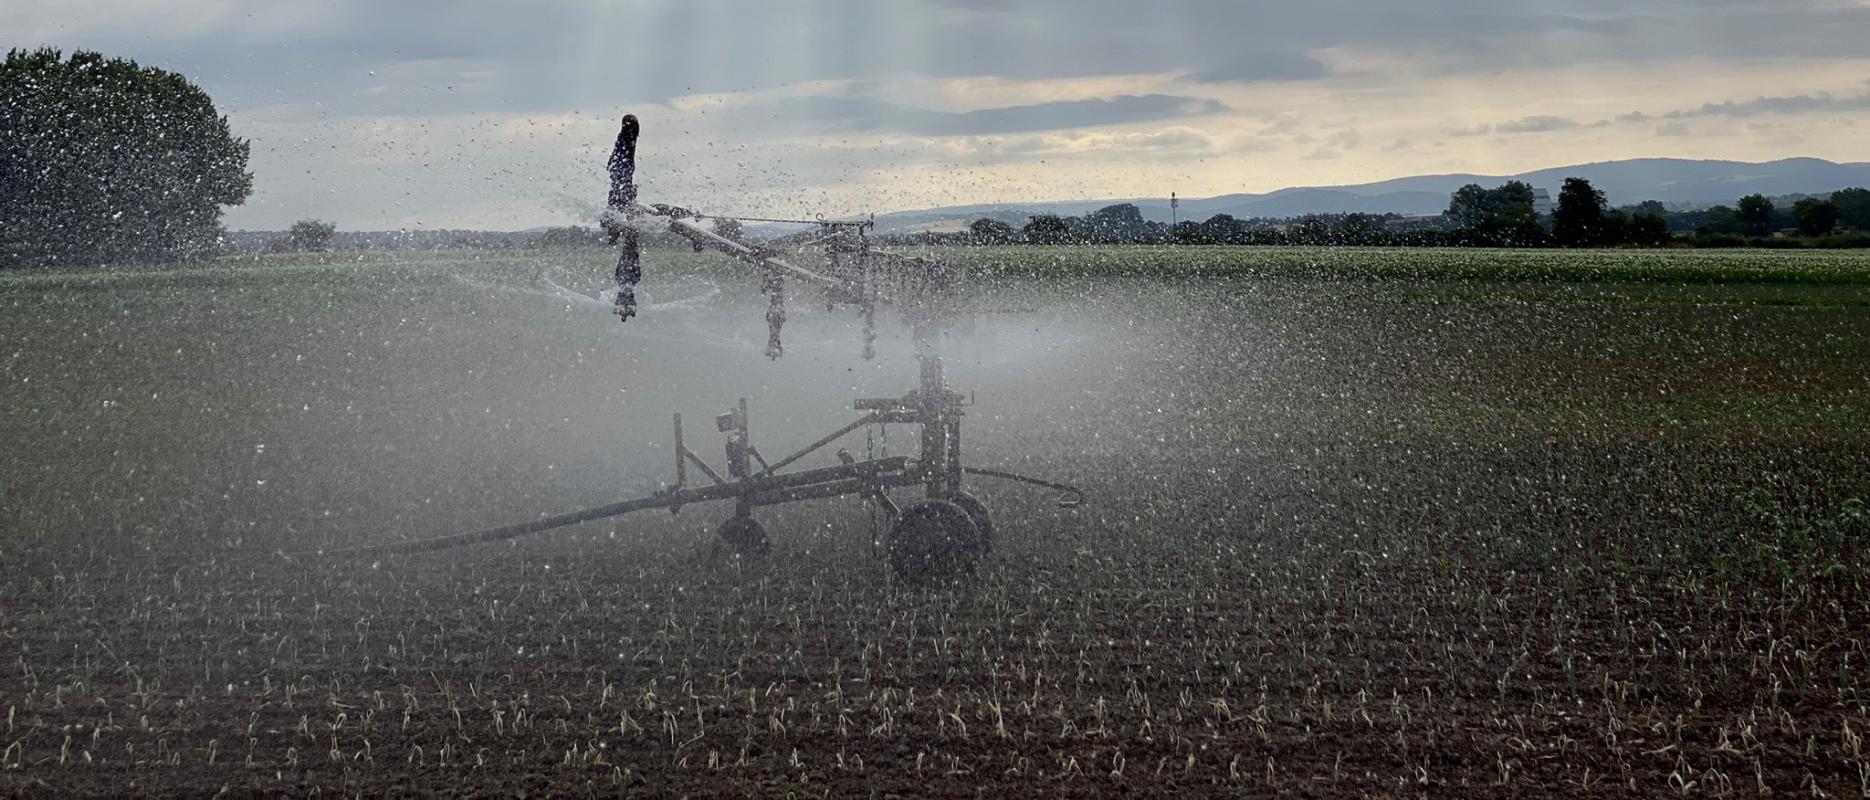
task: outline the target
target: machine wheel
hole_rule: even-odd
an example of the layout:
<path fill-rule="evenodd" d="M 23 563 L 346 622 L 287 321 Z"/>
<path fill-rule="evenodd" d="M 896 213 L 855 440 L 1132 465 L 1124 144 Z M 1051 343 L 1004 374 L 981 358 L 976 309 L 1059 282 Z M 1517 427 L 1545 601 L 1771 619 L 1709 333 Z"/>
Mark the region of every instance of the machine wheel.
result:
<path fill-rule="evenodd" d="M 965 511 L 974 523 L 978 533 L 978 554 L 984 556 L 992 551 L 995 531 L 991 517 L 985 505 L 976 497 L 965 492 L 956 492 L 948 500 Z"/>
<path fill-rule="evenodd" d="M 764 556 L 770 551 L 770 545 L 766 531 L 758 521 L 750 517 L 734 516 L 723 522 L 716 531 L 719 537 L 733 548 L 735 552 L 743 556 Z"/>
<path fill-rule="evenodd" d="M 945 580 L 972 570 L 983 551 L 979 531 L 969 513 L 955 503 L 937 500 L 920 502 L 907 508 L 892 524 L 887 554 L 890 564 L 898 576 L 908 581 L 921 582 Z"/>

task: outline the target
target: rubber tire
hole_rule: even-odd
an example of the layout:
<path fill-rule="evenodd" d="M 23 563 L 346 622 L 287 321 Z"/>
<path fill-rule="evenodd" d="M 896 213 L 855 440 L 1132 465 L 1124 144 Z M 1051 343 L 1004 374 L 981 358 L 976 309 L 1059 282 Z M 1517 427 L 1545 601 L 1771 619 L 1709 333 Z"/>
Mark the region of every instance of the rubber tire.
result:
<path fill-rule="evenodd" d="M 995 529 L 989 512 L 984 503 L 974 496 L 965 492 L 956 492 L 948 499 L 967 513 L 976 526 L 978 534 L 978 556 L 984 556 L 992 552 L 995 539 Z"/>
<path fill-rule="evenodd" d="M 971 572 L 981 553 L 979 532 L 970 515 L 960 506 L 948 501 L 935 500 L 920 502 L 907 508 L 892 524 L 887 552 L 888 561 L 898 577 L 912 583 L 924 583 L 949 580 Z"/>
<path fill-rule="evenodd" d="M 717 535 L 738 554 L 744 556 L 764 556 L 770 552 L 770 543 L 765 528 L 756 520 L 751 517 L 734 516 L 723 522 L 717 529 Z"/>

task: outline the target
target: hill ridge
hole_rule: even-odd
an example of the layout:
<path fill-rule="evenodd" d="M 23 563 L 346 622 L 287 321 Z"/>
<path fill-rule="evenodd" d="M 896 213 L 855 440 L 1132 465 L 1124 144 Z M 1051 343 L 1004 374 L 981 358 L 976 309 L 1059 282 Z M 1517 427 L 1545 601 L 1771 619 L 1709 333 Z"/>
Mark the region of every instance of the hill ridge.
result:
<path fill-rule="evenodd" d="M 1870 186 L 1870 162 L 1836 162 L 1804 155 L 1758 162 L 1670 157 L 1649 157 L 1581 163 L 1511 174 L 1447 173 L 1405 176 L 1364 183 L 1287 187 L 1264 193 L 1236 193 L 1180 200 L 1179 219 L 1198 220 L 1224 213 L 1240 218 L 1292 217 L 1307 214 L 1353 213 L 1427 215 L 1445 210 L 1450 193 L 1469 182 L 1494 186 L 1509 180 L 1522 180 L 1556 195 L 1565 177 L 1585 177 L 1616 206 L 1654 200 L 1675 206 L 1706 206 L 1731 202 L 1753 192 L 1768 195 L 1821 194 L 1853 186 Z M 1011 221 L 1042 212 L 1077 216 L 1107 205 L 1126 202 L 1138 205 L 1146 219 L 1166 222 L 1172 218 L 1167 197 L 1063 200 L 1039 202 L 969 204 L 878 214 L 879 228 L 891 231 L 952 227 L 983 216 Z"/>

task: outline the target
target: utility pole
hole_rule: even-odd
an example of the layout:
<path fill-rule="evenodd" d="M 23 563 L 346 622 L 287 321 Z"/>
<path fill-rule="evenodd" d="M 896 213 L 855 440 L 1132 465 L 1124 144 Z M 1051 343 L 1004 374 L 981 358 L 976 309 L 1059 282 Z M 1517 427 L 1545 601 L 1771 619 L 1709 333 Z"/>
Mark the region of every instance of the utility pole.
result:
<path fill-rule="evenodd" d="M 1175 192 L 1171 192 L 1171 227 L 1168 233 L 1168 241 L 1173 244 L 1179 241 L 1179 234 L 1177 229 L 1179 225 L 1178 215 L 1179 201 Z"/>

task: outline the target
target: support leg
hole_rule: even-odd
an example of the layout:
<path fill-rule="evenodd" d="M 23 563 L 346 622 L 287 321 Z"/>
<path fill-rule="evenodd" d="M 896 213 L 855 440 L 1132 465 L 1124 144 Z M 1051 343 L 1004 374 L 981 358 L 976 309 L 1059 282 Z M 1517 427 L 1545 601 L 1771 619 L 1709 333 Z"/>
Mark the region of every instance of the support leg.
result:
<path fill-rule="evenodd" d="M 769 342 L 765 353 L 769 359 L 777 359 L 783 355 L 781 332 L 786 319 L 785 304 L 785 283 L 783 274 L 774 269 L 769 269 L 763 290 L 769 299 L 769 307 L 766 314 L 766 319 L 769 325 Z"/>
<path fill-rule="evenodd" d="M 918 391 L 919 414 L 922 430 L 921 465 L 926 474 L 927 496 L 931 499 L 944 499 L 950 491 L 948 461 L 949 454 L 946 392 L 940 356 L 925 353 L 919 358 L 920 370 L 920 383 Z"/>
<path fill-rule="evenodd" d="M 617 292 L 615 302 L 615 310 L 621 321 L 626 321 L 635 316 L 637 312 L 636 288 L 642 277 L 638 231 L 625 227 L 621 233 L 621 251 L 615 270 L 615 278 L 617 285 Z"/>
<path fill-rule="evenodd" d="M 962 470 L 960 427 L 960 416 L 958 410 L 950 407 L 946 419 L 946 436 L 947 454 L 944 466 L 946 473 L 945 477 L 946 487 L 950 495 L 960 494 L 962 487 Z"/>

